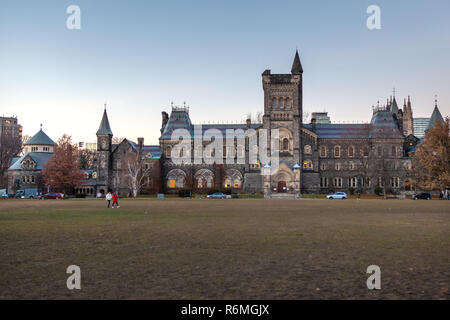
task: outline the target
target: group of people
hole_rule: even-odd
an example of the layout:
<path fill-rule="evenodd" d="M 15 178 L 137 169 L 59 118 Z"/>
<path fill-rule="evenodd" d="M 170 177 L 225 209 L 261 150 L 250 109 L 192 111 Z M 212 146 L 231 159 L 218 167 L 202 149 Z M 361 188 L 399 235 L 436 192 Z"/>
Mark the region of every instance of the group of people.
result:
<path fill-rule="evenodd" d="M 106 198 L 107 202 L 107 208 L 120 208 L 120 206 L 118 202 L 119 197 L 117 192 L 115 193 L 108 192 L 108 193 L 105 198 Z M 112 202 L 112 207 L 111 204 L 111 200 Z"/>

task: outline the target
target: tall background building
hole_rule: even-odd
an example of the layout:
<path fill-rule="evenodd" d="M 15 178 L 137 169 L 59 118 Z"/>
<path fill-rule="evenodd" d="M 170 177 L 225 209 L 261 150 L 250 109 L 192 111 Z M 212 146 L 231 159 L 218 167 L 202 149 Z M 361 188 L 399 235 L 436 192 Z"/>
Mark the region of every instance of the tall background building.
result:
<path fill-rule="evenodd" d="M 18 125 L 18 121 L 17 117 L 0 117 L 0 136 L 6 134 L 15 136 L 20 137 L 22 137 L 22 127 L 19 123 Z"/>

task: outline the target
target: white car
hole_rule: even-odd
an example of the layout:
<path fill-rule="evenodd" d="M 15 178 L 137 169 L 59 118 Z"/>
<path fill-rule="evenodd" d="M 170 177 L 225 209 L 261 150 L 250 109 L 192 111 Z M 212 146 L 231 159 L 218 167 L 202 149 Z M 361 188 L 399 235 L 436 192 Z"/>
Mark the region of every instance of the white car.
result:
<path fill-rule="evenodd" d="M 347 194 L 344 192 L 336 192 L 336 193 L 329 195 L 327 195 L 327 199 L 347 199 Z"/>

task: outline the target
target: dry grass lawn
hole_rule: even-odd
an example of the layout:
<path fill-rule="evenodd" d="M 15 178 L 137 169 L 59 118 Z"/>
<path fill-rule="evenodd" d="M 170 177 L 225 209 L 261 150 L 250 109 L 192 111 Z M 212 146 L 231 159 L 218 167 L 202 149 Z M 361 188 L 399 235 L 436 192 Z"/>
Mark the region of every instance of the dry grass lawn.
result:
<path fill-rule="evenodd" d="M 6 299 L 297 299 L 450 299 L 450 201 L 372 200 L 231 200 L 137 199 L 133 200 L 121 200 L 121 209 L 106 209 L 104 200 L 0 200 L 0 299 Z M 366 268 L 371 264 L 380 265 L 382 274 L 382 290 L 370 292 L 366 286 Z M 66 286 L 66 267 L 74 264 L 81 267 L 81 290 L 69 291 Z"/>

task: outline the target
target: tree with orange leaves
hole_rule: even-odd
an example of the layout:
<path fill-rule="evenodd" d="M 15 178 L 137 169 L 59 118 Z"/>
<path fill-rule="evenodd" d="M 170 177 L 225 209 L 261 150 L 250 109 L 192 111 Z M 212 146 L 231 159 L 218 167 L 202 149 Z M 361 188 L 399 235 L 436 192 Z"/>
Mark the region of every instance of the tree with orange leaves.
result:
<path fill-rule="evenodd" d="M 71 136 L 64 134 L 58 141 L 56 146 L 54 148 L 54 154 L 43 167 L 44 168 L 42 175 L 46 186 L 50 186 L 52 190 L 59 191 L 70 194 L 76 186 L 80 185 L 83 175 L 79 168 L 78 159 L 78 149 L 77 145 L 72 143 Z"/>
<path fill-rule="evenodd" d="M 426 190 L 444 190 L 450 186 L 450 139 L 449 135 L 450 131 L 450 118 L 447 117 L 444 123 L 438 122 L 427 131 L 422 142 L 417 148 L 412 158 L 412 167 L 415 184 L 419 187 Z"/>

